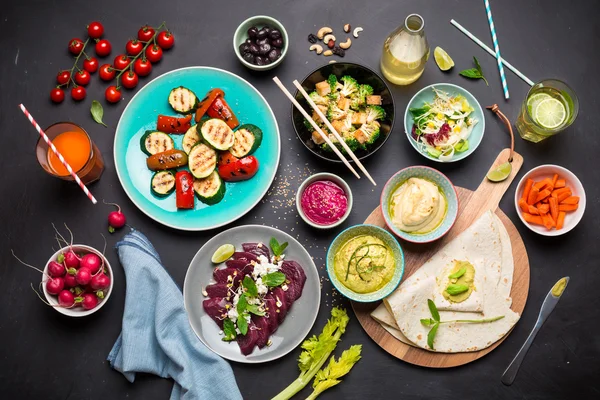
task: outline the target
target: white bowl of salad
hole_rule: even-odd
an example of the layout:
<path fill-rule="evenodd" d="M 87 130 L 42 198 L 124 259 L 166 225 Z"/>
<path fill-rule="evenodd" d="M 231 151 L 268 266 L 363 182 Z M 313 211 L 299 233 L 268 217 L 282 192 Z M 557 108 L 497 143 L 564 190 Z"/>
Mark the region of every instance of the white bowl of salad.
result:
<path fill-rule="evenodd" d="M 454 162 L 465 158 L 477 148 L 482 140 L 485 129 L 485 120 L 482 108 L 479 103 L 472 94 L 463 88 L 452 84 L 441 83 L 428 86 L 420 90 L 410 101 L 406 110 L 404 119 L 405 131 L 409 141 L 414 148 L 425 157 L 434 161 L 443 162 Z"/>

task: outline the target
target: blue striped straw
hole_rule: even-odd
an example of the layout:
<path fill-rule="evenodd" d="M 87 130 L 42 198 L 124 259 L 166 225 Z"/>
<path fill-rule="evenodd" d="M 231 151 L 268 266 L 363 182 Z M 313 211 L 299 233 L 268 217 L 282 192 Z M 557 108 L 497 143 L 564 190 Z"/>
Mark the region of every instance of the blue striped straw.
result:
<path fill-rule="evenodd" d="M 503 89 L 505 99 L 509 99 L 509 93 L 506 79 L 501 58 L 499 46 L 495 29 L 492 16 L 489 0 L 484 0 L 487 15 L 491 33 L 498 66 L 499 71 Z"/>

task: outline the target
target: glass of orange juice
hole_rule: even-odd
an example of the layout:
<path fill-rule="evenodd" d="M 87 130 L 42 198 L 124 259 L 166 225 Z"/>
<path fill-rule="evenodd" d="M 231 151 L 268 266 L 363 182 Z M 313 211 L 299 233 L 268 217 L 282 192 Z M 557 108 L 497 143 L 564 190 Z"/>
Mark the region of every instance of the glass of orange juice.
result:
<path fill-rule="evenodd" d="M 87 133 L 83 128 L 73 123 L 67 122 L 58 122 L 45 129 L 46 134 L 67 162 L 85 184 L 91 183 L 99 179 L 104 170 L 104 163 L 100 152 Z M 74 180 L 62 163 L 41 137 L 36 144 L 36 153 L 38 161 L 44 170 L 53 176 L 70 181 Z"/>

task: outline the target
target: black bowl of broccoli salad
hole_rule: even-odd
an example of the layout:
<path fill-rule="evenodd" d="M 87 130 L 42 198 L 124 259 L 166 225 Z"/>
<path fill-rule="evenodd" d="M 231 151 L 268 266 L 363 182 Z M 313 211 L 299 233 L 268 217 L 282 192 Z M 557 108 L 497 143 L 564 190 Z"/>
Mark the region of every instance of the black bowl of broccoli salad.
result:
<path fill-rule="evenodd" d="M 340 62 L 325 65 L 315 70 L 304 79 L 301 84 L 346 143 L 360 160 L 374 153 L 383 146 L 392 130 L 394 121 L 394 102 L 390 89 L 381 77 L 371 69 L 358 64 L 346 62 Z M 314 154 L 329 161 L 342 162 L 320 135 L 293 105 L 292 107 L 292 120 L 296 134 L 305 146 Z M 295 98 L 325 133 L 329 133 L 329 137 L 334 144 L 338 142 L 299 91 L 295 91 Z M 336 147 L 345 154 L 344 148 L 339 143 Z"/>

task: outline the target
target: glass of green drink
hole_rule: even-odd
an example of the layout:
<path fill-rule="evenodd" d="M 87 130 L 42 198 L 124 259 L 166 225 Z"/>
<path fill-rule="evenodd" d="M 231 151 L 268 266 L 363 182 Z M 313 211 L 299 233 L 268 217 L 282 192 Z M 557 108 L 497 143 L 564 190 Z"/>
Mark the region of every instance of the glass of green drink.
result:
<path fill-rule="evenodd" d="M 573 123 L 577 116 L 579 108 L 579 104 L 578 99 L 573 90 L 563 82 L 555 79 L 548 79 L 537 83 L 530 89 L 524 102 L 519 115 L 515 124 L 520 135 L 524 139 L 533 142 L 539 142 L 562 131 Z"/>

